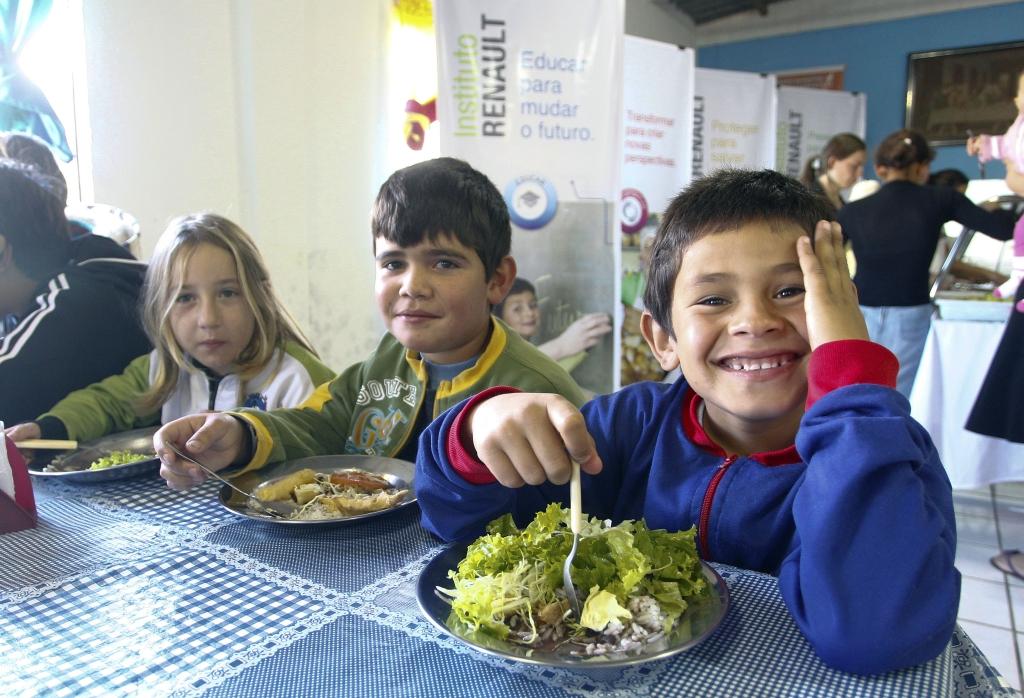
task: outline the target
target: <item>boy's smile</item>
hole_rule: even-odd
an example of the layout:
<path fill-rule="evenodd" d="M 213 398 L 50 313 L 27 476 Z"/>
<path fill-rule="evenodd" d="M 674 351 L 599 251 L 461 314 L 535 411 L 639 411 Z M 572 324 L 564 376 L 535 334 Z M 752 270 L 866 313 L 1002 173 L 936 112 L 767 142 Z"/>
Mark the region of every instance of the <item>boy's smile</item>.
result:
<path fill-rule="evenodd" d="M 740 450 L 743 443 L 760 442 L 763 451 L 790 445 L 803 412 L 807 389 L 806 364 L 810 351 L 804 305 L 804 282 L 795 244 L 804 231 L 791 222 L 774 226 L 756 221 L 729 232 L 706 235 L 684 251 L 673 292 L 671 315 L 675 338 L 667 338 L 661 361 L 678 364 L 691 387 L 704 399 L 706 411 L 705 429 L 727 450 Z"/>
<path fill-rule="evenodd" d="M 490 280 L 486 279 L 483 263 L 477 252 L 450 235 L 442 235 L 432 242 L 426 238 L 414 247 L 404 247 L 380 237 L 375 240 L 376 268 L 375 293 L 379 310 L 389 330 L 400 343 L 434 363 L 447 364 L 468 360 L 482 351 L 489 332 L 491 305 L 501 300 L 515 275 L 514 262 L 508 256 Z M 507 265 L 512 265 L 511 277 L 507 273 Z"/>

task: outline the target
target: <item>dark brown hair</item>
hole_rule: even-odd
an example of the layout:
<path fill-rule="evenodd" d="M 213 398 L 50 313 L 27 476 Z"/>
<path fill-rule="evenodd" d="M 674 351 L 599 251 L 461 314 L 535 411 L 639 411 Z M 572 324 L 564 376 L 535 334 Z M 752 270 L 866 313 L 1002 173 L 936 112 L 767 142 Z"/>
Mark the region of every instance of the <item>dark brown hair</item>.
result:
<path fill-rule="evenodd" d="M 64 211 L 64 205 L 47 187 L 45 176 L 32 167 L 13 160 L 0 158 L 0 232 L 12 247 L 14 264 L 26 276 L 36 281 L 44 281 L 69 262 L 71 257 L 68 223 Z"/>
<path fill-rule="evenodd" d="M 371 227 L 374 240 L 379 237 L 403 247 L 411 247 L 427 239 L 432 241 L 443 235 L 452 235 L 464 245 L 475 250 L 482 261 L 487 279 L 491 277 L 504 257 L 510 254 L 511 228 L 507 205 L 494 184 L 483 174 L 462 160 L 443 156 L 395 171 L 381 187 L 373 206 Z"/>
<path fill-rule="evenodd" d="M 935 158 L 935 152 L 930 146 L 924 136 L 918 132 L 907 129 L 900 129 L 886 137 L 878 146 L 875 152 L 875 167 L 885 167 L 895 170 L 905 170 L 915 164 L 922 163 L 929 163 Z"/>
<path fill-rule="evenodd" d="M 688 247 L 705 236 L 735 230 L 751 222 L 766 222 L 774 226 L 781 224 L 795 224 L 812 236 L 818 220 L 834 220 L 834 212 L 828 203 L 795 179 L 768 169 L 759 171 L 726 169 L 717 171 L 694 182 L 671 202 L 658 228 L 652 250 L 647 283 L 644 293 L 644 305 L 657 323 L 671 335 L 675 336 L 671 323 L 671 310 L 674 287 L 684 254 Z"/>

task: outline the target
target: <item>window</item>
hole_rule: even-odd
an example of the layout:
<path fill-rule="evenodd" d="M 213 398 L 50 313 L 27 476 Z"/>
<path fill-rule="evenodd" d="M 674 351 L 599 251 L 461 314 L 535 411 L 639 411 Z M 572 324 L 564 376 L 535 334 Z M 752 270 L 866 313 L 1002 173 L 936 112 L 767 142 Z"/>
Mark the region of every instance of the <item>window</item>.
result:
<path fill-rule="evenodd" d="M 88 160 L 86 151 L 89 139 L 83 128 L 87 121 L 84 117 L 85 94 L 84 89 L 84 47 L 82 25 L 81 0 L 54 0 L 47 21 L 30 38 L 20 55 L 20 68 L 43 91 L 64 127 L 69 145 L 75 156 L 69 164 L 57 159 L 68 185 L 68 203 L 93 200 L 91 175 L 82 163 Z"/>

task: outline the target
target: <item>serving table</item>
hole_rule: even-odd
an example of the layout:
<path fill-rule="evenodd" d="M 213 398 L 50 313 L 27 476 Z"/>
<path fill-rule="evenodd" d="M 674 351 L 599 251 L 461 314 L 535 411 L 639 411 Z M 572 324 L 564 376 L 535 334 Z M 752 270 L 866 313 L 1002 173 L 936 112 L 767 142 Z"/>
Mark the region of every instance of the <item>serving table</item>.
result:
<path fill-rule="evenodd" d="M 94 486 L 35 480 L 40 522 L 36 529 L 0 536 L 0 694 L 7 696 L 458 696 L 622 696 L 655 695 L 945 696 L 1014 695 L 966 635 L 958 628 L 945 652 L 925 665 L 871 678 L 837 672 L 819 661 L 786 612 L 774 577 L 716 564 L 729 587 L 733 604 L 719 629 L 701 645 L 668 659 L 598 675 L 521 664 L 480 653 L 433 627 L 418 611 L 414 589 L 419 570 L 445 546 L 419 526 L 416 506 L 356 525 L 299 529 L 241 519 L 219 505 L 213 483 L 182 493 L 170 491 L 158 477 L 146 477 Z"/>
<path fill-rule="evenodd" d="M 910 398 L 912 416 L 928 430 L 938 450 L 954 488 L 975 489 L 1001 482 L 1024 481 L 1024 445 L 967 431 L 964 427 L 1003 333 L 1005 322 L 933 319 Z"/>

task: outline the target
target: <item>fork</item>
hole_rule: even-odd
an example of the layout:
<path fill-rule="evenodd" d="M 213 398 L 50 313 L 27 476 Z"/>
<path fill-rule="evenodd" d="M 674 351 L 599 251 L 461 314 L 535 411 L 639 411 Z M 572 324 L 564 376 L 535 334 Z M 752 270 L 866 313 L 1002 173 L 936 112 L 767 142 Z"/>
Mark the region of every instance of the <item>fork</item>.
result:
<path fill-rule="evenodd" d="M 248 506 L 274 518 L 287 519 L 287 515 L 260 501 L 249 492 L 244 491 L 197 460 L 181 451 L 173 444 L 169 442 L 165 442 L 168 447 L 179 457 L 194 464 L 204 471 L 210 477 L 226 485 L 233 490 L 246 498 Z"/>
<path fill-rule="evenodd" d="M 577 551 L 582 521 L 581 500 L 580 467 L 578 462 L 572 460 L 572 466 L 570 482 L 570 529 L 573 535 L 572 545 L 563 567 L 563 586 L 566 597 L 569 602 L 571 609 L 577 620 L 581 619 L 581 608 L 571 576 L 571 566 Z"/>

